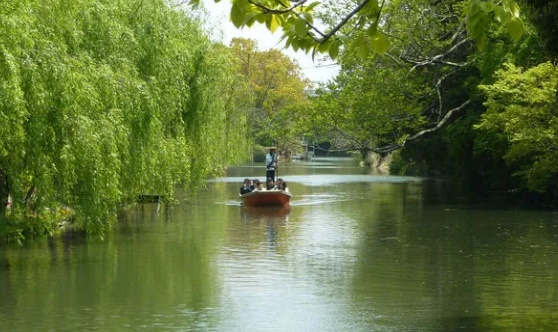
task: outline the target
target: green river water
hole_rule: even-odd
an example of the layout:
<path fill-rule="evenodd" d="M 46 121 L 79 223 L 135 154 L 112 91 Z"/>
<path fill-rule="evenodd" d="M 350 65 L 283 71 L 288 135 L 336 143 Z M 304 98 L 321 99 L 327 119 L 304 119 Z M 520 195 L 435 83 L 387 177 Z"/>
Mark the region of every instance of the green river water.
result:
<path fill-rule="evenodd" d="M 415 331 L 436 332 L 459 331 L 558 331 L 558 213 L 551 211 L 514 209 L 506 206 L 468 205 L 459 200 L 447 199 L 436 186 L 419 178 L 376 175 L 357 166 L 349 159 L 320 159 L 313 162 L 295 162 L 281 166 L 279 177 L 286 179 L 293 196 L 291 210 L 267 209 L 246 209 L 240 206 L 238 190 L 244 177 L 264 179 L 263 165 L 231 167 L 226 177 L 208 181 L 207 187 L 194 197 L 179 194 L 177 205 L 142 204 L 125 211 L 117 228 L 101 240 L 69 234 L 52 239 L 29 240 L 24 245 L 0 248 L 0 331 Z"/>

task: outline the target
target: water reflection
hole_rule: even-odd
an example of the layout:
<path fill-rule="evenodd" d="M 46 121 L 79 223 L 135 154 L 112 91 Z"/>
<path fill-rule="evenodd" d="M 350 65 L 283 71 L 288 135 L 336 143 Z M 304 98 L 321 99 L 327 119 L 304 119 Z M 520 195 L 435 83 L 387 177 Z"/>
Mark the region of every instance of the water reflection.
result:
<path fill-rule="evenodd" d="M 247 227 L 263 227 L 265 230 L 265 237 L 269 248 L 275 248 L 277 245 L 279 230 L 280 227 L 285 227 L 285 225 L 288 221 L 288 216 L 290 212 L 290 207 L 260 207 L 242 206 L 240 210 L 241 214 L 241 219 Z"/>
<path fill-rule="evenodd" d="M 254 220 L 269 220 L 273 221 L 275 220 L 282 221 L 288 221 L 288 216 L 291 211 L 291 207 L 279 206 L 281 207 L 269 206 L 258 207 L 248 206 L 242 206 L 240 210 L 242 216 L 242 220 L 249 223 Z"/>

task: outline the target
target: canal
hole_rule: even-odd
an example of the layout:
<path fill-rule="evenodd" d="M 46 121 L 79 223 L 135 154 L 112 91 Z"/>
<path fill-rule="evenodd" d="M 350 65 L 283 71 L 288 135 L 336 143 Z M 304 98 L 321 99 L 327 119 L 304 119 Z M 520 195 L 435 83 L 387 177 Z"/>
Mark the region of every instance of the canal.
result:
<path fill-rule="evenodd" d="M 264 179 L 263 165 L 246 165 L 230 168 L 226 177 L 213 179 L 194 196 L 178 193 L 176 205 L 141 204 L 125 211 L 117 227 L 101 240 L 68 234 L 52 239 L 31 239 L 22 245 L 0 248 L 0 331 L 403 331 L 439 332 L 456 331 L 555 331 L 558 324 L 558 214 L 552 211 L 516 209 L 503 205 L 469 204 L 455 197 L 450 197 L 437 185 L 419 178 L 381 175 L 359 167 L 350 159 L 318 159 L 312 162 L 294 162 L 282 165 L 279 176 L 285 179 L 294 196 L 290 210 L 270 209 L 246 209 L 240 206 L 238 190 L 244 177 Z"/>

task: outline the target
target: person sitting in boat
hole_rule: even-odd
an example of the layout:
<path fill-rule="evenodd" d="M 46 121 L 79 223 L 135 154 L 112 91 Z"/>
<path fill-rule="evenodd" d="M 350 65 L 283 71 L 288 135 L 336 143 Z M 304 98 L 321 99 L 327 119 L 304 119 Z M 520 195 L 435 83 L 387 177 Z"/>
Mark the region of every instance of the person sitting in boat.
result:
<path fill-rule="evenodd" d="M 275 187 L 274 185 L 273 190 L 280 190 L 281 184 L 283 181 L 284 180 L 280 178 L 279 177 L 275 183 Z"/>
<path fill-rule="evenodd" d="M 256 179 L 257 180 L 254 180 L 255 189 L 254 187 L 253 192 L 260 191 L 264 191 L 266 190 L 263 185 L 263 184 L 260 180 Z"/>
<path fill-rule="evenodd" d="M 275 184 L 273 178 L 267 178 L 266 185 L 266 190 L 270 190 L 275 189 Z"/>
<path fill-rule="evenodd" d="M 281 190 L 287 192 L 289 192 L 286 181 L 284 181 L 284 180 L 280 178 L 277 180 L 276 189 Z"/>
<path fill-rule="evenodd" d="M 286 191 L 284 192 L 290 193 L 289 189 L 287 185 L 287 183 L 288 182 L 284 181 L 282 183 L 282 189 L 280 190 Z"/>
<path fill-rule="evenodd" d="M 250 192 L 254 189 L 251 183 L 250 179 L 246 178 L 245 177 L 243 184 L 240 188 L 240 194 L 242 195 Z"/>

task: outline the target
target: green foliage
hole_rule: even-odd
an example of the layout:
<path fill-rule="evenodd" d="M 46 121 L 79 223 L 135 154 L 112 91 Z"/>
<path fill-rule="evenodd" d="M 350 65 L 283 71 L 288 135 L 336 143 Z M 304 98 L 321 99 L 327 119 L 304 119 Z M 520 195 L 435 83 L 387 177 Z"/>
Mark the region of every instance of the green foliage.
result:
<path fill-rule="evenodd" d="M 290 150 L 298 143 L 300 132 L 296 122 L 299 111 L 308 107 L 309 103 L 305 91 L 309 82 L 303 79 L 298 64 L 279 51 L 274 49 L 262 52 L 258 51 L 256 41 L 237 38 L 232 41 L 231 47 L 241 72 L 244 76 L 244 82 L 248 84 L 249 92 L 244 92 L 246 105 L 250 110 L 249 114 L 250 136 L 254 138 L 255 142 L 264 146 L 277 145 L 281 151 Z"/>
<path fill-rule="evenodd" d="M 510 0 L 506 0 L 497 2 L 493 1 L 470 0 L 470 4 L 465 8 L 466 22 L 468 30 L 472 38 L 477 41 L 477 45 L 482 51 L 485 47 L 487 42 L 487 32 L 494 23 L 505 27 L 509 35 L 515 40 L 519 40 L 525 31 L 524 23 L 520 17 L 520 9 L 517 3 Z"/>
<path fill-rule="evenodd" d="M 543 47 L 550 57 L 556 59 L 558 56 L 558 27 L 556 23 L 558 20 L 558 1 L 553 1 L 525 0 L 523 2 L 527 3 L 532 12 L 531 14 L 532 18 L 530 22 L 535 28 L 540 37 L 539 43 Z"/>
<path fill-rule="evenodd" d="M 373 53 L 384 54 L 390 49 L 391 35 L 385 33 L 385 8 L 389 6 L 404 6 L 414 1 L 388 1 L 372 0 L 360 2 L 350 1 L 318 1 L 307 3 L 303 1 L 284 2 L 275 0 L 232 0 L 230 19 L 237 28 L 251 26 L 255 23 L 265 24 L 272 33 L 281 27 L 285 46 L 297 51 L 326 53 L 334 59 L 344 52 L 356 54 L 363 58 Z M 465 21 L 470 35 L 476 41 L 479 48 L 483 49 L 488 41 L 486 32 L 494 26 L 502 26 L 517 41 L 524 33 L 524 25 L 519 13 L 519 7 L 514 0 L 467 0 L 462 8 L 461 15 Z M 200 0 L 190 0 L 191 5 L 198 5 Z"/>
<path fill-rule="evenodd" d="M 530 190 L 541 191 L 547 190 L 549 185 L 554 187 L 558 184 L 551 181 L 558 172 L 558 152 L 556 144 L 558 132 L 557 94 L 558 90 L 558 69 L 552 63 L 544 63 L 526 70 L 517 67 L 512 64 L 507 64 L 505 69 L 496 72 L 496 82 L 491 85 L 484 85 L 479 88 L 486 93 L 487 99 L 485 103 L 487 110 L 477 128 L 483 130 L 498 132 L 503 134 L 509 143 L 509 147 L 504 156 L 505 160 L 517 169 L 515 175 L 523 179 Z"/>
<path fill-rule="evenodd" d="M 452 181 L 456 189 L 463 189 L 467 192 L 476 194 L 489 191 L 527 190 L 526 178 L 520 176 L 512 177 L 513 173 L 523 169 L 523 163 L 530 163 L 529 159 L 518 159 L 514 162 L 504 159 L 511 143 L 502 130 L 474 130 L 473 126 L 478 123 L 481 115 L 485 110 L 481 105 L 486 95 L 478 93 L 477 85 L 481 83 L 488 85 L 495 81 L 495 72 L 503 67 L 503 63 L 508 61 L 527 67 L 540 63 L 544 56 L 539 37 L 528 23 L 521 41 L 515 41 L 502 29 L 487 32 L 487 37 L 490 41 L 482 52 L 475 52 L 467 56 L 469 65 L 474 65 L 461 72 L 452 83 L 444 86 L 445 95 L 449 97 L 443 102 L 447 103 L 468 96 L 472 101 L 465 111 L 449 125 L 434 133 L 410 144 L 406 144 L 400 154 L 401 160 L 395 159 L 394 170 L 406 174 L 418 174 L 413 172 L 418 171 L 428 175 L 441 176 Z M 552 189 L 553 180 L 549 179 L 542 190 Z M 421 31 L 419 25 L 416 30 Z"/>
<path fill-rule="evenodd" d="M 106 0 L 54 0 L 40 1 L 30 0 L 11 3 L 0 12 L 0 169 L 7 177 L 13 203 L 9 218 L 13 232 L 52 233 L 59 217 L 46 211 L 53 211 L 68 205 L 75 211 L 75 223 L 88 232 L 100 234 L 116 220 L 117 208 L 121 202 L 132 201 L 140 193 L 155 193 L 171 197 L 176 183 L 198 186 L 205 177 L 220 172 L 226 164 L 247 155 L 247 143 L 244 136 L 246 117 L 235 109 L 230 88 L 235 82 L 229 52 L 212 45 L 197 23 L 181 12 L 170 9 L 164 1 Z"/>
<path fill-rule="evenodd" d="M 326 90 L 319 90 L 317 103 L 318 107 L 314 108 L 316 112 L 312 118 L 319 118 L 319 121 L 309 123 L 311 132 L 326 131 L 330 140 L 335 141 L 338 148 L 360 151 L 373 151 L 377 148 L 392 142 L 413 129 L 421 126 L 424 121 L 421 114 L 422 110 L 420 99 L 425 92 L 423 83 L 420 79 L 409 76 L 406 70 L 394 68 L 386 65 L 384 61 L 372 61 L 364 66 L 347 71 L 338 77 L 336 86 L 332 85 Z"/>
<path fill-rule="evenodd" d="M 384 57 L 373 53 L 365 58 L 358 54 L 347 53 L 338 59 L 342 64 L 341 73 L 332 84 L 318 91 L 312 119 L 321 118 L 314 124 L 308 121 L 309 131 L 316 133 L 321 132 L 322 138 L 333 142 L 338 148 L 365 152 L 370 151 L 381 153 L 390 147 L 399 146 L 411 135 L 425 128 L 432 127 L 444 116 L 444 112 L 464 97 L 456 94 L 454 101 L 441 104 L 441 94 L 450 93 L 455 84 L 462 91 L 464 83 L 456 79 L 439 87 L 438 82 L 448 77 L 456 76 L 454 67 L 444 63 L 458 64 L 466 58 L 468 50 L 446 54 L 457 38 L 449 39 L 445 37 L 459 25 L 449 5 L 432 6 L 428 1 L 391 2 L 383 8 L 385 28 L 389 35 L 394 36 L 390 52 L 400 55 L 400 60 L 394 56 Z M 443 61 L 431 60 L 442 57 Z"/>

